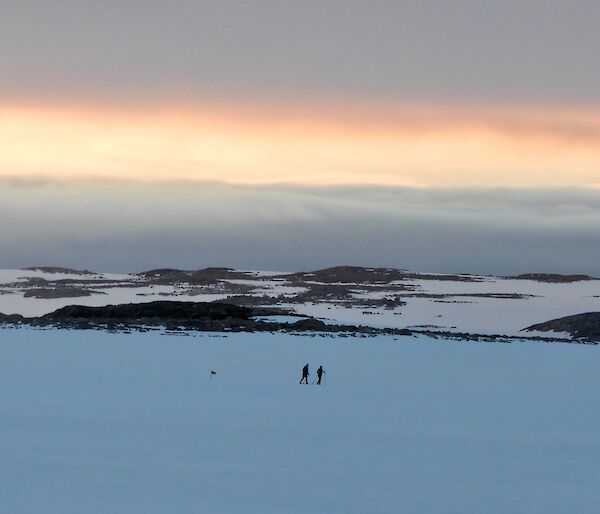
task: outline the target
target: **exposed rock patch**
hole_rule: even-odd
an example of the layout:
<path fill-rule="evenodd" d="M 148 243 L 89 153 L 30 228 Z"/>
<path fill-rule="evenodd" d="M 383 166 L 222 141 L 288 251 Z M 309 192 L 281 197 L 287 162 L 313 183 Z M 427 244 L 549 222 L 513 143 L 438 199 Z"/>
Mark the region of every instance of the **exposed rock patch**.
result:
<path fill-rule="evenodd" d="M 283 275 L 279 277 L 287 280 L 291 282 L 304 282 L 311 281 L 323 283 L 348 283 L 352 284 L 375 283 L 386 284 L 398 280 L 402 280 L 404 274 L 401 270 L 390 268 L 367 268 L 352 266 L 338 266 L 310 272 L 301 272 L 288 275 Z"/>
<path fill-rule="evenodd" d="M 97 294 L 107 294 L 104 292 L 90 289 L 75 287 L 56 287 L 54 288 L 37 288 L 25 290 L 24 295 L 25 298 L 49 299 L 88 297 Z"/>
<path fill-rule="evenodd" d="M 123 320 L 134 321 L 147 320 L 176 321 L 213 319 L 214 320 L 235 319 L 246 320 L 252 315 L 252 309 L 221 303 L 157 301 L 146 303 L 134 303 L 96 307 L 75 305 L 62 308 L 40 318 L 44 320 L 57 321 L 66 321 L 74 319 L 105 320 Z"/>
<path fill-rule="evenodd" d="M 303 272 L 286 275 L 282 275 L 278 277 L 289 281 L 299 283 L 308 282 L 331 283 L 354 284 L 388 284 L 395 281 L 410 280 L 433 280 L 446 281 L 477 282 L 482 281 L 481 277 L 469 275 L 428 274 L 408 272 L 409 271 L 393 268 L 370 268 L 351 266 L 338 266 L 310 272 Z"/>
<path fill-rule="evenodd" d="M 526 331 L 539 331 L 543 332 L 550 331 L 567 333 L 576 338 L 582 338 L 596 341 L 600 341 L 600 312 L 592 312 L 564 317 L 533 325 L 524 329 Z"/>
<path fill-rule="evenodd" d="M 228 279 L 243 279 L 254 278 L 252 274 L 235 270 L 230 268 L 213 267 L 199 270 L 189 271 L 173 269 L 158 269 L 142 272 L 137 275 L 148 283 L 157 284 L 168 284 L 168 285 L 180 283 L 194 285 L 205 285 L 216 284 L 219 280 Z"/>

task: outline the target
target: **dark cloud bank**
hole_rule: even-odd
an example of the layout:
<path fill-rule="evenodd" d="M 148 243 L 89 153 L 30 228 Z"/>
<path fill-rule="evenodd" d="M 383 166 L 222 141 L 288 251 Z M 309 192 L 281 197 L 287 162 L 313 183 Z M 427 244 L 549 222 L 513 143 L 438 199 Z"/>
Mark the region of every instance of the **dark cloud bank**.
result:
<path fill-rule="evenodd" d="M 327 188 L 247 187 L 208 183 L 173 183 L 145 184 L 121 182 L 25 182 L 4 180 L 0 185 L 0 267 L 20 267 L 32 265 L 60 265 L 110 271 L 136 271 L 163 266 L 191 268 L 219 265 L 250 269 L 304 270 L 342 264 L 397 267 L 440 272 L 465 272 L 508 274 L 533 271 L 600 274 L 600 190 L 432 190 L 380 188 Z"/>
<path fill-rule="evenodd" d="M 207 97 L 285 99 L 301 97 L 336 98 L 415 98 L 468 101 L 515 101 L 551 103 L 597 103 L 600 99 L 598 61 L 600 5 L 597 1 L 507 0 L 500 2 L 444 2 L 437 0 L 354 0 L 294 1 L 153 0 L 106 0 L 102 2 L 87 0 L 22 0 L 3 3 L 0 15 L 0 71 L 0 96 L 70 101 L 181 101 L 185 99 L 205 101 Z"/>

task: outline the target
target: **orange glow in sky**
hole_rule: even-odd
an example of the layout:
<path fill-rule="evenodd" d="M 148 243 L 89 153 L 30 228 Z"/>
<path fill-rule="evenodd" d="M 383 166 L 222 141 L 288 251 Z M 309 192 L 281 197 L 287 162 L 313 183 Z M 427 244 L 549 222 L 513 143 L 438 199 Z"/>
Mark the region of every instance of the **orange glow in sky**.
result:
<path fill-rule="evenodd" d="M 299 185 L 357 185 L 364 184 L 425 187 L 596 187 L 600 182 L 600 111 L 569 110 L 438 107 L 403 107 L 280 109 L 269 107 L 152 108 L 147 110 L 52 106 L 0 105 L 0 177 L 23 178 L 96 178 L 154 180 L 192 179 L 251 184 L 281 183 Z"/>

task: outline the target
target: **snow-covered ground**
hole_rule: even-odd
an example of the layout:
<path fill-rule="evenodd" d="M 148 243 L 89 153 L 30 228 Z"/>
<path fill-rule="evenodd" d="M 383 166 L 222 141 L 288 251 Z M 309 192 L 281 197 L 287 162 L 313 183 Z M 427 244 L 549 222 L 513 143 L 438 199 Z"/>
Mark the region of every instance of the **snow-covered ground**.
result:
<path fill-rule="evenodd" d="M 374 307 L 359 308 L 320 303 L 289 306 L 296 309 L 299 313 L 339 322 L 360 324 L 378 327 L 394 327 L 399 328 L 429 326 L 444 330 L 485 334 L 522 335 L 522 329 L 533 324 L 564 316 L 600 310 L 600 281 L 596 280 L 562 284 L 558 283 L 542 283 L 531 281 L 485 277 L 482 282 L 461 282 L 426 280 L 417 280 L 405 283 L 415 285 L 418 293 L 427 294 L 512 294 L 531 295 L 523 298 L 499 298 L 460 296 L 441 298 L 423 298 L 406 295 L 401 297 L 407 304 L 391 310 Z M 382 287 L 383 293 L 369 293 L 370 298 L 389 296 Z"/>
<path fill-rule="evenodd" d="M 358 514 L 373 513 L 513 513 L 535 514 L 598 513 L 599 498 L 600 412 L 596 402 L 600 383 L 598 347 L 560 344 L 514 343 L 465 343 L 417 338 L 351 338 L 297 337 L 281 334 L 202 334 L 185 338 L 151 333 L 127 335 L 88 331 L 48 331 L 0 329 L 0 512 L 13 514 L 250 513 Z M 327 384 L 321 387 L 298 385 L 300 368 L 306 362 L 327 368 Z M 216 378 L 209 381 L 209 369 L 217 370 Z"/>
<path fill-rule="evenodd" d="M 46 273 L 35 270 L 0 270 L 0 313 L 9 314 L 19 314 L 31 317 L 43 315 L 68 305 L 102 306 L 112 304 L 149 302 L 159 300 L 198 301 L 214 301 L 224 299 L 227 295 L 222 293 L 189 295 L 185 293 L 189 288 L 180 286 L 162 285 L 152 285 L 137 287 L 124 287 L 118 285 L 118 281 L 137 280 L 135 276 L 131 275 L 99 273 L 91 277 L 74 273 Z M 115 281 L 115 287 L 91 288 L 105 293 L 88 296 L 71 298 L 45 298 L 25 297 L 19 289 L 6 289 L 8 284 L 21 282 L 28 277 L 42 278 L 48 280 L 74 279 L 83 281 L 96 278 Z M 2 288 L 6 291 L 3 295 Z"/>
<path fill-rule="evenodd" d="M 335 300 L 284 304 L 280 306 L 335 323 L 360 324 L 372 326 L 401 328 L 426 326 L 441 330 L 487 334 L 519 335 L 524 327 L 559 317 L 600 310 L 600 280 L 594 280 L 569 283 L 542 283 L 529 280 L 506 279 L 493 277 L 479 277 L 477 282 L 411 279 L 387 285 L 371 285 L 375 290 L 355 293 L 355 298 L 376 299 L 400 297 L 406 304 L 391 309 L 343 304 Z M 49 274 L 38 271 L 0 270 L 0 313 L 39 316 L 71 304 L 96 306 L 112 304 L 160 300 L 207 301 L 223 300 L 230 294 L 223 290 L 223 284 L 254 287 L 248 295 L 291 298 L 306 291 L 311 282 L 305 282 L 303 286 L 280 277 L 273 278 L 270 272 L 255 272 L 246 279 L 224 279 L 215 286 L 202 287 L 199 294 L 190 286 L 183 284 L 161 285 L 149 285 L 132 275 L 99 274 L 95 277 L 116 281 L 113 288 L 110 284 L 99 286 L 92 284 L 88 288 L 105 293 L 82 297 L 49 299 L 25 297 L 22 288 L 8 286 L 12 283 L 23 281 L 23 277 L 37 277 L 49 280 L 69 279 L 84 280 L 90 276 L 71 274 Z M 418 297 L 414 295 L 479 295 L 483 294 L 524 295 L 516 298 L 495 298 L 476 296 Z M 136 281 L 136 287 L 125 287 L 117 281 Z M 396 285 L 408 286 L 409 290 L 403 291 L 393 290 Z"/>

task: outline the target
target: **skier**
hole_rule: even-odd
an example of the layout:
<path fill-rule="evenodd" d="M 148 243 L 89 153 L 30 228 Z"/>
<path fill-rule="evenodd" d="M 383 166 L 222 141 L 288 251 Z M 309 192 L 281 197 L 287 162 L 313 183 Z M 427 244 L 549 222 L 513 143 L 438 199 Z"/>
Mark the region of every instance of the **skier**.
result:
<path fill-rule="evenodd" d="M 317 370 L 317 376 L 318 378 L 317 385 L 321 385 L 322 376 L 324 372 L 323 367 L 321 364 L 320 366 Z"/>
<path fill-rule="evenodd" d="M 302 372 L 302 377 L 300 383 L 301 385 L 304 380 L 307 386 L 308 384 L 309 369 L 309 365 L 308 363 L 303 367 Z"/>

